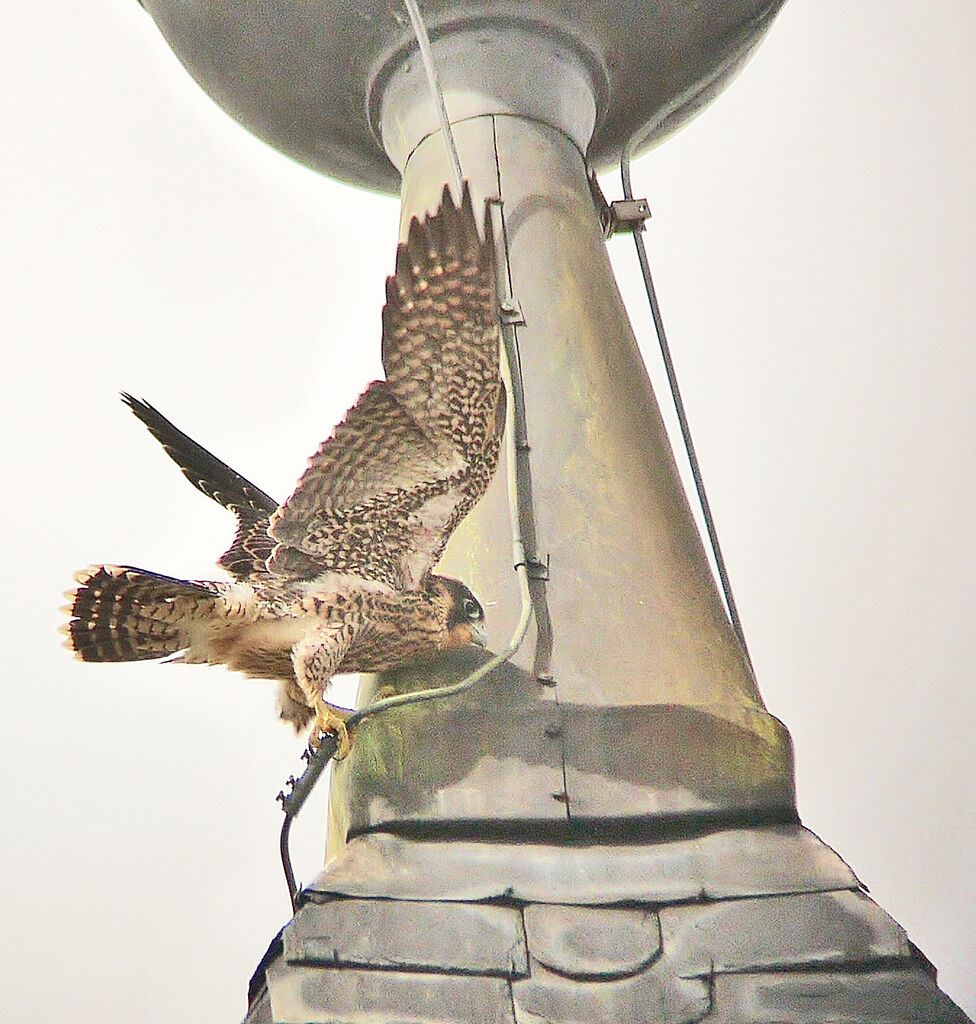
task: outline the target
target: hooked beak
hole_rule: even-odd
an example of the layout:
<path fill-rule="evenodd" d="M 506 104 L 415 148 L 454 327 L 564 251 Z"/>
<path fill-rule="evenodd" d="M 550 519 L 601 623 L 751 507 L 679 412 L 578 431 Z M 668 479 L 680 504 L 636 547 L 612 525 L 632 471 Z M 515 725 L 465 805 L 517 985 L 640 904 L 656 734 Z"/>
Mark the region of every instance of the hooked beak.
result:
<path fill-rule="evenodd" d="M 471 623 L 471 642 L 481 647 L 487 647 L 488 640 L 486 631 L 483 623 Z"/>

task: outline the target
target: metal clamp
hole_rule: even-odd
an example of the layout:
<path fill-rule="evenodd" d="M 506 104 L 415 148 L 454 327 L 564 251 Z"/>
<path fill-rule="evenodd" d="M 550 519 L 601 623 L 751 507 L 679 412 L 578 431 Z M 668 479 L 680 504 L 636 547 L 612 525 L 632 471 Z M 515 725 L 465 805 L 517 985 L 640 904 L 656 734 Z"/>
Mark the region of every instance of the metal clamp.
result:
<path fill-rule="evenodd" d="M 527 560 L 526 567 L 529 578 L 533 580 L 546 581 L 550 580 L 550 556 L 546 553 L 544 562 L 540 556 L 530 556 Z"/>
<path fill-rule="evenodd" d="M 627 198 L 610 202 L 607 201 L 595 173 L 591 173 L 589 181 L 590 190 L 604 235 L 608 239 L 614 235 L 643 229 L 644 223 L 652 216 L 647 199 Z"/>
<path fill-rule="evenodd" d="M 526 321 L 519 304 L 514 298 L 507 297 L 502 299 L 499 305 L 499 318 L 502 324 L 506 326 L 526 326 Z"/>
<path fill-rule="evenodd" d="M 611 202 L 609 206 L 609 235 L 633 231 L 636 224 L 638 230 L 643 230 L 644 223 L 652 216 L 647 199 L 623 199 Z"/>

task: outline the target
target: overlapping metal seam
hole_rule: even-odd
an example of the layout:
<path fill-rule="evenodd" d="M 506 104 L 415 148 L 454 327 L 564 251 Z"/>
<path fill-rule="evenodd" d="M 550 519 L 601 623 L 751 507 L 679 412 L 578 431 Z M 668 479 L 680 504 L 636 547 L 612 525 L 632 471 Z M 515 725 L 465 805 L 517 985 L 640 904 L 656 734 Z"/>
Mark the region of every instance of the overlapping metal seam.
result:
<path fill-rule="evenodd" d="M 529 902 L 603 905 L 624 902 L 671 903 L 704 898 L 714 899 L 858 888 L 860 884 L 848 866 L 812 833 L 794 824 L 720 830 L 700 836 L 653 843 L 622 842 L 584 843 L 441 841 L 405 838 L 380 832 L 358 836 L 323 871 L 307 890 L 311 900 L 334 895 L 380 898 L 469 901 L 511 897 Z"/>
<path fill-rule="evenodd" d="M 291 964 L 316 965 L 328 968 L 360 967 L 373 969 L 509 977 L 520 977 L 528 973 L 527 949 L 521 913 L 515 907 L 489 904 L 347 899 L 340 899 L 321 904 L 305 904 L 284 932 L 284 959 Z"/>

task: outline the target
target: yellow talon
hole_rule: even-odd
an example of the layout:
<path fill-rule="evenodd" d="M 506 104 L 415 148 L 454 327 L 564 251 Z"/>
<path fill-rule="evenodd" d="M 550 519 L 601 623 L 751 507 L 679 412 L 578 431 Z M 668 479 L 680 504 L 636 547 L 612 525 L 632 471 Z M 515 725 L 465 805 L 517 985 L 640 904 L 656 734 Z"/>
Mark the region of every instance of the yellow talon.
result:
<path fill-rule="evenodd" d="M 315 721 L 309 740 L 309 744 L 312 750 L 316 751 L 321 744 L 322 734 L 334 734 L 336 738 L 336 750 L 333 756 L 337 760 L 343 760 L 348 754 L 351 746 L 351 742 L 345 722 L 350 713 L 341 710 L 322 702 L 317 709 Z"/>

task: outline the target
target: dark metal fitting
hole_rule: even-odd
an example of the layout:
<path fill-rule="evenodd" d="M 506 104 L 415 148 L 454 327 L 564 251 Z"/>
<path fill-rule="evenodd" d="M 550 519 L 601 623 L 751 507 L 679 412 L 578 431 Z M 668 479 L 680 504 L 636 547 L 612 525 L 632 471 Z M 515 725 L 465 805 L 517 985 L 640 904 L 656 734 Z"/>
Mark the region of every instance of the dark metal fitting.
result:
<path fill-rule="evenodd" d="M 565 804 L 568 803 L 568 795 L 564 792 L 552 793 L 552 798 L 558 802 Z"/>
<path fill-rule="evenodd" d="M 544 563 L 539 557 L 531 557 L 527 560 L 526 565 L 527 573 L 530 579 L 542 581 L 548 581 L 550 578 L 550 557 L 547 553 Z"/>
<path fill-rule="evenodd" d="M 636 224 L 641 231 L 645 223 L 651 216 L 648 201 L 644 199 L 624 199 L 611 202 L 609 208 L 609 225 L 608 236 L 615 234 L 632 231 Z"/>
<path fill-rule="evenodd" d="M 563 734 L 562 728 L 556 725 L 549 725 L 544 728 L 544 734 L 546 738 L 553 739 L 560 738 Z"/>
<path fill-rule="evenodd" d="M 642 231 L 644 223 L 652 216 L 647 199 L 624 199 L 607 202 L 595 173 L 590 174 L 590 190 L 604 235 L 607 239 L 616 234 L 633 231 L 635 225 Z"/>
<path fill-rule="evenodd" d="M 555 679 L 550 675 L 539 675 L 537 678 L 538 683 L 543 686 L 550 687 L 555 687 L 557 684 Z"/>
<path fill-rule="evenodd" d="M 509 326 L 525 326 L 526 322 L 520 306 L 514 299 L 505 299 L 500 302 L 500 318 L 502 323 Z"/>

